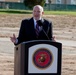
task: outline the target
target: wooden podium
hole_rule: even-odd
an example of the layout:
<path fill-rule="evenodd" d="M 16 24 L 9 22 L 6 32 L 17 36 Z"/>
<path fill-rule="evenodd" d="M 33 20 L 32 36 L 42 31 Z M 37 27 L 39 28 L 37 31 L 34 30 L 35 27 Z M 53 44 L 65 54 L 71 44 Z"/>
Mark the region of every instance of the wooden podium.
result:
<path fill-rule="evenodd" d="M 15 55 L 14 59 L 15 57 L 14 62 L 14 75 L 61 75 L 61 66 L 62 52 L 62 44 L 57 42 L 53 42 L 48 40 L 40 40 L 36 41 L 38 40 L 34 40 L 32 41 L 24 42 L 20 44 L 15 47 Z"/>

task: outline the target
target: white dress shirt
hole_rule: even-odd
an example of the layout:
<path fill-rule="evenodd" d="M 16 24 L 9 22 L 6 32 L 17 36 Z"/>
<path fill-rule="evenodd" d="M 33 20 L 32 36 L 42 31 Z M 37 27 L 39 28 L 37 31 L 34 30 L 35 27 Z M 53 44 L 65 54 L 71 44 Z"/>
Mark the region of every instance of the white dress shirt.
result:
<path fill-rule="evenodd" d="M 35 18 L 33 18 L 34 20 L 34 27 L 36 30 L 36 23 L 37 25 Z M 43 30 L 42 29 L 42 26 L 39 26 L 39 31 Z M 41 20 L 41 19 L 42 18 L 38 19 Z"/>

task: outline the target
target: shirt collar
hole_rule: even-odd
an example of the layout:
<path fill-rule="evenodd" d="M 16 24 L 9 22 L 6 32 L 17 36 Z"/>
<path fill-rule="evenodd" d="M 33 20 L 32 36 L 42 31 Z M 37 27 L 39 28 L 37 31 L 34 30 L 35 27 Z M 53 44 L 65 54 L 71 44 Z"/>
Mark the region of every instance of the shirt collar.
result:
<path fill-rule="evenodd" d="M 36 19 L 34 18 L 33 18 L 35 23 L 36 23 Z M 40 19 L 38 20 L 41 20 L 41 16 Z"/>
<path fill-rule="evenodd" d="M 34 26 L 36 29 L 36 22 L 35 18 L 33 18 L 34 22 Z M 42 18 L 38 19 L 41 20 L 41 19 Z"/>

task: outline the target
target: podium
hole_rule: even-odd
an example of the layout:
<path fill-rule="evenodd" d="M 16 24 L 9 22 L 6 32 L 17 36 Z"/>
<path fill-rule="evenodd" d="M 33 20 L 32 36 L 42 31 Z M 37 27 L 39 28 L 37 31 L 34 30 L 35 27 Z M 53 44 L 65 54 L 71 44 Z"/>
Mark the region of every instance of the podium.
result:
<path fill-rule="evenodd" d="M 14 75 L 61 75 L 61 66 L 62 52 L 62 44 L 58 42 L 54 42 L 47 40 L 34 40 L 32 41 L 24 42 L 20 44 L 15 47 L 15 51 L 14 64 Z"/>

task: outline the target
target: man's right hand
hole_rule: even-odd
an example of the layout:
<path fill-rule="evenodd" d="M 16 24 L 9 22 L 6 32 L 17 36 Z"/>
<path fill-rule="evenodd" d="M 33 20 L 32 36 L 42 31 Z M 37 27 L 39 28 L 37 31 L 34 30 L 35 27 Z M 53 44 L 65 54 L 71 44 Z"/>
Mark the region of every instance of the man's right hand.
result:
<path fill-rule="evenodd" d="M 14 43 L 16 43 L 16 37 L 14 33 L 12 37 L 10 37 L 10 40 Z"/>

